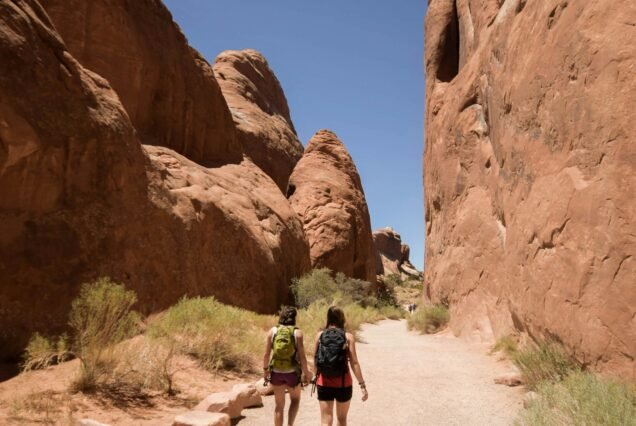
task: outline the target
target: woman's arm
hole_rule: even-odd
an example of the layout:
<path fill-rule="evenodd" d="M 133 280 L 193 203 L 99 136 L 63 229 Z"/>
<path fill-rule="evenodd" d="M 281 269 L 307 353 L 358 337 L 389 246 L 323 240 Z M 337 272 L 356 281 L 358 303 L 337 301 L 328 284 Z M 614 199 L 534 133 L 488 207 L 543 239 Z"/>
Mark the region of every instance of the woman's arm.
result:
<path fill-rule="evenodd" d="M 270 329 L 266 336 L 265 349 L 265 353 L 263 359 L 263 377 L 266 382 L 268 382 L 270 377 L 269 365 L 272 347 L 272 329 Z"/>
<path fill-rule="evenodd" d="M 349 349 L 349 362 L 353 372 L 360 385 L 362 393 L 362 401 L 366 401 L 368 398 L 368 394 L 357 355 L 355 341 L 355 337 L 350 333 L 346 333 Z"/>
<path fill-rule="evenodd" d="M 304 376 L 302 382 L 306 384 L 311 380 L 311 374 L 308 367 L 304 345 L 304 341 L 302 332 L 300 330 L 296 330 L 295 334 L 296 346 L 298 354 L 299 361 L 301 366 L 302 375 Z"/>

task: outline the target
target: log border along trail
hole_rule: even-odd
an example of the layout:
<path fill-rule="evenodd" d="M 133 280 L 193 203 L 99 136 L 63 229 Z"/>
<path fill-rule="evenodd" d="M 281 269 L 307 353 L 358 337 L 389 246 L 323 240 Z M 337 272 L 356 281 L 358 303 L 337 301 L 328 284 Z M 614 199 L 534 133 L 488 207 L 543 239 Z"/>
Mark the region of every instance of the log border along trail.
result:
<path fill-rule="evenodd" d="M 355 380 L 353 398 L 348 420 L 349 425 L 379 426 L 408 425 L 511 425 L 522 407 L 523 389 L 494 384 L 494 378 L 510 371 L 508 364 L 497 361 L 497 356 L 488 356 L 484 347 L 476 347 L 454 337 L 448 332 L 435 335 L 422 335 L 407 331 L 406 322 L 386 320 L 374 325 L 365 325 L 361 334 L 363 342 L 358 343 L 358 354 L 369 393 L 369 400 L 363 403 L 360 399 L 360 393 Z M 310 387 L 303 389 L 300 410 L 294 426 L 315 426 L 321 423 L 316 393 L 310 398 Z M 264 397 L 264 408 L 243 410 L 243 418 L 234 424 L 242 426 L 260 426 L 273 424 L 274 402 L 272 397 Z M 314 335 L 306 340 L 313 343 Z"/>

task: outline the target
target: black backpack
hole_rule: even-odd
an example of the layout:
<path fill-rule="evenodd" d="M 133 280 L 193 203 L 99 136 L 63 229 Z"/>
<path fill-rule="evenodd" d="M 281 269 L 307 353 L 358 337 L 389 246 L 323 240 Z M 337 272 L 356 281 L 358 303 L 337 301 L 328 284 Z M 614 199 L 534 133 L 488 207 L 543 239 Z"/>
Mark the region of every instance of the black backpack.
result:
<path fill-rule="evenodd" d="M 315 363 L 318 373 L 326 377 L 344 377 L 347 370 L 347 341 L 345 331 L 339 328 L 327 328 L 321 334 L 318 347 L 315 356 Z"/>

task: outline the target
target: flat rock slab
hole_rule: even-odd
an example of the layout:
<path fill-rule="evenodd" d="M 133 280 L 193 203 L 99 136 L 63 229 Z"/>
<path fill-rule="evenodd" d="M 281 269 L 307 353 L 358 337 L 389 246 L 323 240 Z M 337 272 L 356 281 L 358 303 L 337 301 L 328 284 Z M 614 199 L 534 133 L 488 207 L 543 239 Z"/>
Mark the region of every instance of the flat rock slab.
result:
<path fill-rule="evenodd" d="M 107 424 L 106 424 L 90 419 L 81 419 L 75 424 L 78 426 L 111 426 Z"/>
<path fill-rule="evenodd" d="M 241 416 L 242 407 L 240 404 L 239 393 L 235 391 L 226 392 L 214 393 L 209 395 L 195 407 L 194 411 L 203 411 L 217 413 L 226 413 L 232 420 Z"/>
<path fill-rule="evenodd" d="M 263 406 L 262 396 L 261 395 L 254 384 L 249 384 L 238 384 L 233 387 L 233 392 L 237 392 L 239 396 L 239 403 L 242 408 L 248 408 L 259 407 Z"/>
<path fill-rule="evenodd" d="M 192 411 L 176 416 L 172 426 L 231 426 L 231 421 L 229 414 L 219 413 L 213 413 L 205 411 Z"/>

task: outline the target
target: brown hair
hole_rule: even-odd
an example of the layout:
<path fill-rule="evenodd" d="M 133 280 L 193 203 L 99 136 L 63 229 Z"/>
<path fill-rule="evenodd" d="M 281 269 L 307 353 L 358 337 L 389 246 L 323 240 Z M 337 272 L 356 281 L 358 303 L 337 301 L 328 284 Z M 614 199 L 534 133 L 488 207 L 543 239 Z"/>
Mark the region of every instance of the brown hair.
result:
<path fill-rule="evenodd" d="M 296 324 L 297 309 L 291 306 L 282 306 L 280 311 L 279 322 L 280 325 L 295 326 Z"/>
<path fill-rule="evenodd" d="M 339 328 L 344 329 L 345 323 L 346 322 L 345 317 L 344 311 L 340 308 L 336 306 L 332 306 L 328 308 L 327 317 L 326 328 L 333 325 Z"/>

